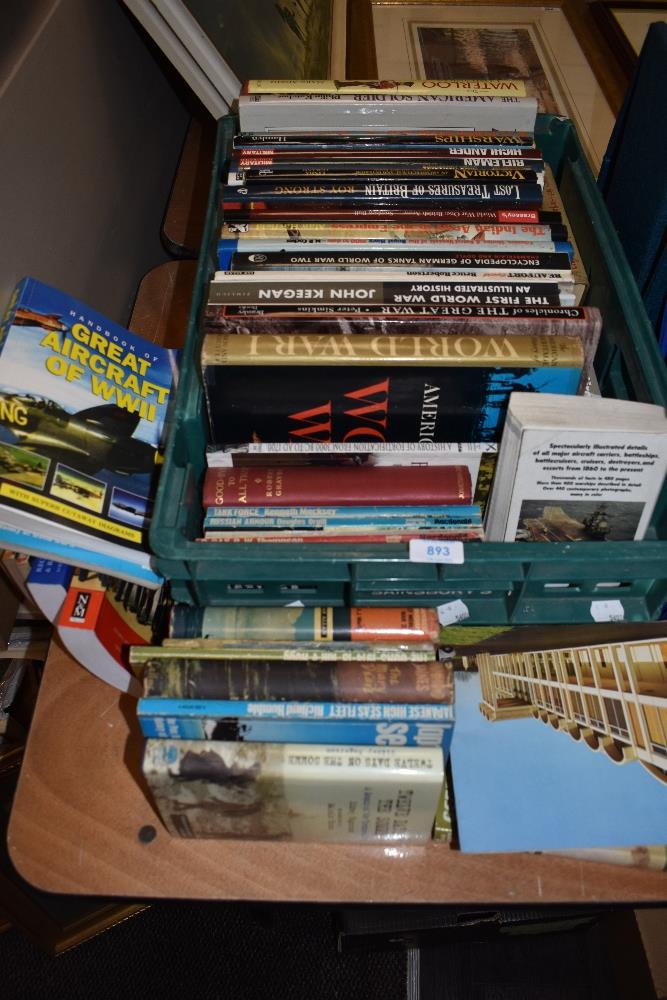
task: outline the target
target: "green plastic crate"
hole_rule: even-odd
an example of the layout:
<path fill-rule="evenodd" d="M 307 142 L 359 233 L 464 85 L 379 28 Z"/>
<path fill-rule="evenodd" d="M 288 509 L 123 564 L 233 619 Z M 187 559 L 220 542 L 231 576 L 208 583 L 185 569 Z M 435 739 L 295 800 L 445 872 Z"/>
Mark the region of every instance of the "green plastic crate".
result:
<path fill-rule="evenodd" d="M 230 116 L 220 121 L 209 206 L 179 384 L 150 535 L 157 570 L 170 580 L 175 600 L 202 605 L 284 605 L 297 600 L 307 605 L 436 605 L 460 598 L 470 610 L 469 624 L 590 622 L 590 601 L 614 598 L 622 601 L 626 621 L 656 618 L 667 598 L 667 498 L 664 491 L 646 539 L 641 542 L 565 543 L 468 543 L 463 565 L 411 564 L 407 545 L 361 546 L 310 546 L 235 544 L 232 549 L 195 540 L 201 533 L 200 487 L 205 470 L 206 425 L 198 358 L 202 334 L 200 318 L 208 281 L 216 267 L 216 247 L 219 229 L 219 184 L 237 122 Z M 555 175 L 591 285 L 586 302 L 603 310 L 604 328 L 595 369 L 603 395 L 667 404 L 667 374 L 642 302 L 571 121 L 551 116 L 538 116 L 536 139 Z"/>

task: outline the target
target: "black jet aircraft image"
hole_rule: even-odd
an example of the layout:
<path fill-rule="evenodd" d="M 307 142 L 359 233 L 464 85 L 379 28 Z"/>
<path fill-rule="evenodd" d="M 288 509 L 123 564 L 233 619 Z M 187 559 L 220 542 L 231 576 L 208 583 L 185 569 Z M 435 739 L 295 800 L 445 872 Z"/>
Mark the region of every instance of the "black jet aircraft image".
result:
<path fill-rule="evenodd" d="M 54 401 L 31 395 L 11 394 L 0 394 L 0 411 L 4 416 L 5 426 L 11 430 L 21 447 L 45 457 L 54 458 L 84 472 L 92 474 L 104 469 L 126 475 L 149 473 L 154 469 L 156 450 L 152 445 L 132 437 L 140 421 L 139 415 L 112 404 L 103 404 L 71 414 Z"/>

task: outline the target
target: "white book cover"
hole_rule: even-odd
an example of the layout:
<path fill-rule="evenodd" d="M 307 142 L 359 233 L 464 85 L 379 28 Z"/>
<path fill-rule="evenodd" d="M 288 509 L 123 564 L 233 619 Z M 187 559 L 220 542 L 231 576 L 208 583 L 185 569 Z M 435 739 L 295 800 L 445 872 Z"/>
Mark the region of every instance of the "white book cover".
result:
<path fill-rule="evenodd" d="M 142 769 L 165 825 L 172 834 L 187 837 L 230 837 L 308 841 L 383 842 L 425 841 L 430 837 L 444 774 L 443 755 L 440 747 L 327 746 L 323 745 L 148 739 Z"/>
<path fill-rule="evenodd" d="M 487 541 L 559 541 L 630 540 L 643 539 L 664 482 L 667 465 L 667 419 L 664 409 L 658 405 L 591 396 L 561 398 L 551 394 L 512 393 L 498 456 L 497 469 L 485 525 Z"/>

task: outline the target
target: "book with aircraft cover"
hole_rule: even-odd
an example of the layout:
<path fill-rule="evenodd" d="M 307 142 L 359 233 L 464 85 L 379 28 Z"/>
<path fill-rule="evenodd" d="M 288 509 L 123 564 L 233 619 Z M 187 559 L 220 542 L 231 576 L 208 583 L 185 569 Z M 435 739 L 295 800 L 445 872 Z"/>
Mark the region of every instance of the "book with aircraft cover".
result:
<path fill-rule="evenodd" d="M 48 541 L 86 549 L 93 553 L 120 558 L 146 570 L 150 565 L 145 539 L 157 480 L 164 425 L 176 363 L 176 354 L 131 333 L 65 293 L 27 277 L 15 288 L 0 329 L 0 527 L 27 532 Z"/>

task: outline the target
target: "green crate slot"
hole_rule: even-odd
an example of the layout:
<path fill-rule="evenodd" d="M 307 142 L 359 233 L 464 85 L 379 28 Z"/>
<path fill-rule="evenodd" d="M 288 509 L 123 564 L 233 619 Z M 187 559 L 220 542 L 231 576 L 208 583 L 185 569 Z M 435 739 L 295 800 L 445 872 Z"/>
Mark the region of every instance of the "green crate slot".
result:
<path fill-rule="evenodd" d="M 200 317 L 208 282 L 216 266 L 216 247 L 219 228 L 219 183 L 237 123 L 229 116 L 220 121 L 207 218 L 181 371 L 150 535 L 156 569 L 171 581 L 175 599 L 195 604 L 286 604 L 298 599 L 304 604 L 437 604 L 461 596 L 470 610 L 470 624 L 563 623 L 591 621 L 590 600 L 612 596 L 622 601 L 627 621 L 655 619 L 667 597 L 667 493 L 664 489 L 645 542 L 587 543 L 465 543 L 463 565 L 439 566 L 410 563 L 407 545 L 375 546 L 327 546 L 326 556 L 318 545 L 270 545 L 234 544 L 232 553 L 223 554 L 222 546 L 197 540 L 201 532 L 200 486 L 205 470 L 205 416 L 198 358 L 202 334 Z M 604 394 L 667 405 L 667 373 L 640 296 L 570 120 L 540 114 L 535 137 L 554 172 L 589 279 L 587 303 L 601 308 L 605 323 L 595 370 Z M 604 586 L 610 582 L 624 585 L 615 589 Z"/>

